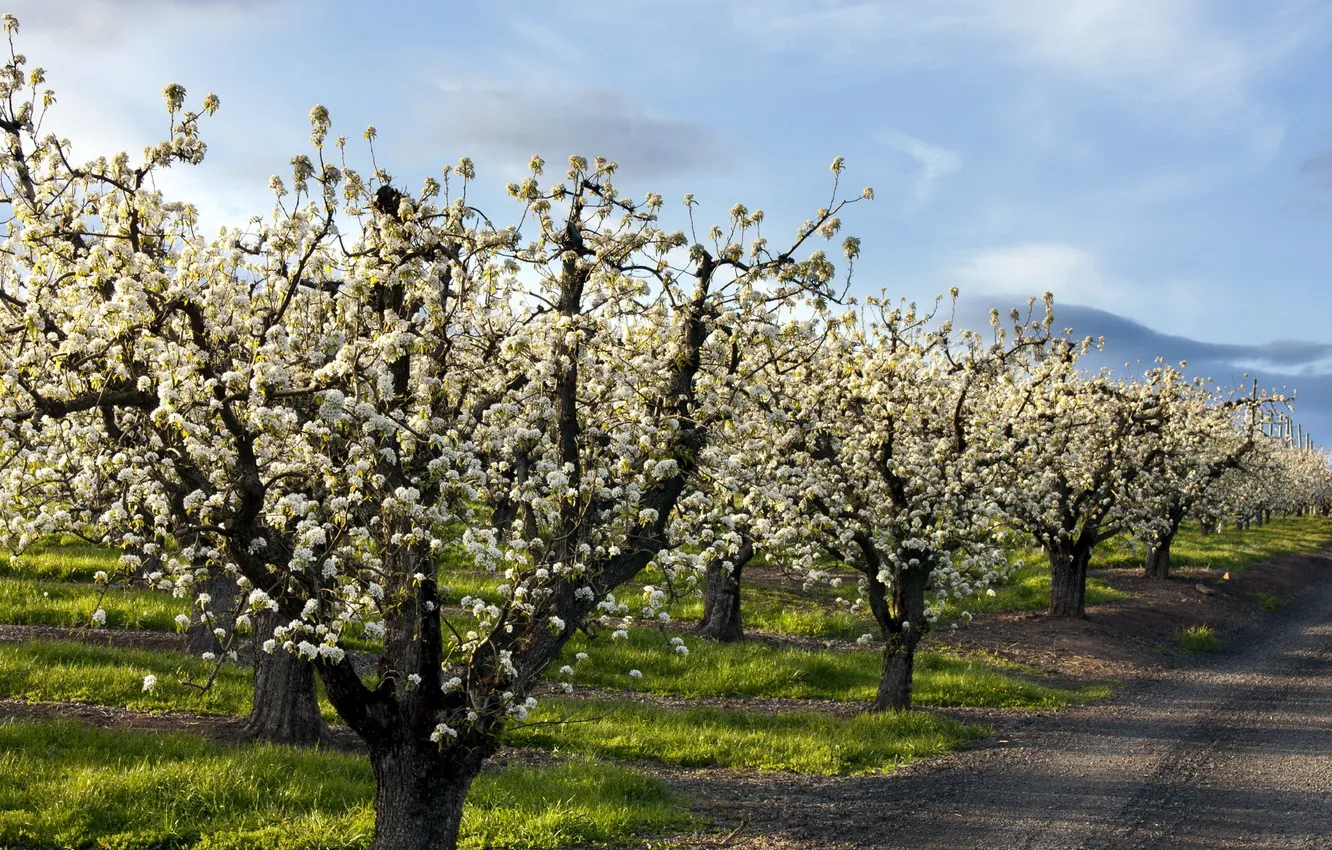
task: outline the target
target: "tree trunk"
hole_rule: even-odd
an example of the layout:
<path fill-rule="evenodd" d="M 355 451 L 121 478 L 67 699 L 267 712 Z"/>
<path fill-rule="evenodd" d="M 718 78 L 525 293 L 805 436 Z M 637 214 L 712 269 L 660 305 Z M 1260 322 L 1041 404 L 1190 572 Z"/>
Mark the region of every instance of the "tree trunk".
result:
<path fill-rule="evenodd" d="M 1148 546 L 1144 566 L 1146 578 L 1165 581 L 1169 576 L 1171 565 L 1171 547 L 1187 512 L 1187 505 L 1177 497 L 1172 502 L 1167 515 L 1168 525 L 1166 530 L 1155 544 Z"/>
<path fill-rule="evenodd" d="M 279 648 L 270 654 L 259 648 L 282 620 L 275 612 L 263 612 L 255 617 L 254 687 L 252 711 L 245 727 L 245 735 L 252 739 L 288 745 L 315 745 L 329 740 L 329 730 L 320 713 L 313 666 L 309 662 Z"/>
<path fill-rule="evenodd" d="M 231 615 L 234 609 L 238 590 L 235 579 L 225 574 L 209 576 L 197 589 L 210 595 L 212 600 L 208 609 L 215 619 L 211 622 L 200 621 L 200 611 L 196 608 L 192 608 L 191 616 L 192 621 L 187 631 L 187 642 L 188 650 L 195 655 L 207 652 L 221 653 L 222 647 L 213 630 L 220 627 L 229 631 L 233 626 Z"/>
<path fill-rule="evenodd" d="M 456 848 L 466 795 L 486 758 L 479 751 L 453 747 L 442 751 L 434 742 L 409 742 L 371 748 L 370 754 L 375 780 L 375 827 L 371 850 L 452 850 Z"/>
<path fill-rule="evenodd" d="M 1154 545 L 1148 545 L 1144 565 L 1146 578 L 1158 580 L 1168 579 L 1171 565 L 1171 547 L 1173 543 L 1174 532 L 1164 537 Z"/>
<path fill-rule="evenodd" d="M 1089 546 L 1074 544 L 1064 546 L 1046 547 L 1046 553 L 1051 565 L 1051 594 L 1048 615 L 1055 618 L 1085 618 L 1086 575 L 1091 553 Z"/>
<path fill-rule="evenodd" d="M 927 567 L 903 570 L 895 577 L 893 613 L 886 622 L 881 621 L 880 626 L 886 640 L 878 689 L 872 709 L 876 711 L 907 711 L 912 707 L 914 656 L 916 648 L 928 628 L 924 615 L 925 595 L 929 572 Z"/>
<path fill-rule="evenodd" d="M 729 571 L 724 567 L 725 559 L 715 559 L 707 565 L 705 575 L 705 605 L 702 619 L 694 630 L 695 634 L 722 642 L 737 642 L 743 640 L 741 608 L 741 576 L 743 568 L 754 556 L 754 548 L 751 541 L 745 538 L 735 556 L 731 559 L 732 567 Z"/>

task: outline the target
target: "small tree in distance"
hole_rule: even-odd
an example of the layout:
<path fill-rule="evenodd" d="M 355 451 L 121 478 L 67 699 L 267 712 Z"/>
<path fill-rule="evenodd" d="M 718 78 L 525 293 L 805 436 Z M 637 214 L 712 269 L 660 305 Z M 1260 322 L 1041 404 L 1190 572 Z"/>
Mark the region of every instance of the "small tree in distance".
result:
<path fill-rule="evenodd" d="M 934 326 L 935 315 L 871 298 L 865 311 L 827 319 L 828 331 L 795 370 L 773 373 L 765 427 L 756 430 L 743 455 L 754 459 L 768 511 L 759 544 L 777 556 L 803 565 L 814 581 L 825 577 L 828 558 L 861 572 L 863 592 L 884 641 L 883 667 L 874 709 L 897 710 L 910 708 L 915 651 L 936 613 L 930 601 L 966 596 L 1003 577 L 1008 568 L 1000 538 L 1000 452 L 1004 447 L 1001 396 L 1014 375 L 1029 374 L 1067 343 L 1049 334 L 1051 317 L 1032 323 L 1015 321 L 1007 331 L 993 315 L 994 339 L 988 343 L 977 332 L 953 330 L 951 319 Z"/>

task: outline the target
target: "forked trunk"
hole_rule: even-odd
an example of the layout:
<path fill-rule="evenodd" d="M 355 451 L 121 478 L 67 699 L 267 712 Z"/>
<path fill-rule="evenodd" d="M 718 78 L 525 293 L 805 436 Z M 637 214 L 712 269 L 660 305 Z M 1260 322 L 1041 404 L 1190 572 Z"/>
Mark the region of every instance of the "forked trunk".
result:
<path fill-rule="evenodd" d="M 753 544 L 747 538 L 731 561 L 733 567 L 727 571 L 721 558 L 708 563 L 705 574 L 704 614 L 701 620 L 694 630 L 695 634 L 722 642 L 737 642 L 743 640 L 741 608 L 741 577 L 744 566 L 752 559 L 754 552 Z"/>
<path fill-rule="evenodd" d="M 252 711 L 245 727 L 245 735 L 252 739 L 281 744 L 310 746 L 328 741 L 329 730 L 320 712 L 313 665 L 289 652 L 279 650 L 269 654 L 258 647 L 281 621 L 277 613 L 265 612 L 256 617 L 256 648 L 254 662 L 254 697 Z"/>
<path fill-rule="evenodd" d="M 1087 569 L 1091 554 L 1090 547 L 1081 545 L 1045 547 L 1051 568 L 1051 593 L 1048 613 L 1051 617 L 1064 619 L 1085 618 L 1086 582 Z"/>
<path fill-rule="evenodd" d="M 1173 533 L 1162 537 L 1156 544 L 1148 545 L 1144 562 L 1145 574 L 1148 579 L 1163 580 L 1169 578 L 1171 563 L 1171 549 L 1174 537 Z"/>
<path fill-rule="evenodd" d="M 484 761 L 479 751 L 456 748 L 441 751 L 432 741 L 397 742 L 372 748 L 370 754 L 375 780 L 375 831 L 370 850 L 454 850 L 457 845 L 465 798 Z"/>
<path fill-rule="evenodd" d="M 881 669 L 881 675 L 875 701 L 872 707 L 874 711 L 906 711 L 912 707 L 914 656 L 917 647 L 927 628 L 925 617 L 925 592 L 928 582 L 929 568 L 922 567 L 903 571 L 897 575 L 893 593 L 893 604 L 886 621 L 878 616 L 882 606 L 872 605 L 886 641 Z M 874 579 L 872 586 L 879 583 Z"/>
<path fill-rule="evenodd" d="M 916 623 L 911 623 L 910 634 L 903 634 L 890 638 L 883 655 L 880 680 L 873 708 L 874 711 L 906 711 L 911 709 L 913 696 L 914 653 L 919 640 L 916 635 L 919 628 Z"/>

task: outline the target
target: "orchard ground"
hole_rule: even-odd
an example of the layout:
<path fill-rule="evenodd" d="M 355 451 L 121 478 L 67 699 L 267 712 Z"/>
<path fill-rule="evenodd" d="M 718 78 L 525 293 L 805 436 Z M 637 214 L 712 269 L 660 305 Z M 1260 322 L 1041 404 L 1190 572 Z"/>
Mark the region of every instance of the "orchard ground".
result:
<path fill-rule="evenodd" d="M 1000 753 L 1018 729 L 1038 729 L 1065 706 L 1082 705 L 1076 712 L 1113 712 L 1124 696 L 1206 664 L 1225 663 L 1225 653 L 1261 637 L 1332 576 L 1329 559 L 1316 553 L 1332 544 L 1332 522 L 1307 517 L 1202 538 L 1193 530 L 1176 545 L 1174 578 L 1164 582 L 1141 579 L 1133 546 L 1111 543 L 1098 553 L 1088 620 L 1052 620 L 1041 613 L 1049 582 L 1036 558 L 995 594 L 964 603 L 978 615 L 968 625 L 951 607 L 936 628 L 916 676 L 917 712 L 905 715 L 862 715 L 876 681 L 880 653 L 853 640 L 871 625 L 834 600 L 854 597 L 854 587 L 809 589 L 761 564 L 746 571 L 747 644 L 722 647 L 686 637 L 689 658 L 671 655 L 666 638 L 682 634 L 695 603 L 684 598 L 676 605 L 678 629 L 643 629 L 620 643 L 604 637 L 569 648 L 591 656 L 574 666 L 572 696 L 551 687 L 531 725 L 514 731 L 469 804 L 463 844 L 474 847 L 657 846 L 715 844 L 756 847 L 875 846 L 885 814 L 873 801 L 894 783 L 927 774 L 944 783 L 955 751 Z M 247 670 L 231 666 L 203 698 L 182 682 L 203 676 L 203 664 L 184 655 L 184 637 L 161 630 L 173 615 L 171 597 L 118 589 L 102 601 L 113 629 L 79 627 L 98 591 L 90 580 L 104 554 L 64 546 L 9 568 L 0 600 L 0 735 L 0 845 L 30 847 L 357 847 L 368 843 L 370 776 L 353 735 L 335 726 L 335 751 L 294 751 L 239 743 L 250 692 Z M 449 580 L 472 593 L 478 583 L 459 572 Z M 151 693 L 140 685 L 148 672 L 160 682 Z"/>

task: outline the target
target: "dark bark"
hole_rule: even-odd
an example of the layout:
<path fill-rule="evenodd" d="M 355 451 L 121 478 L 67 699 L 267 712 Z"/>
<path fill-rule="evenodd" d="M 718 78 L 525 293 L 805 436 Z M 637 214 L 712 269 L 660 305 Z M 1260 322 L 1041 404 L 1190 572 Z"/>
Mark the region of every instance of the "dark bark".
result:
<path fill-rule="evenodd" d="M 1169 578 L 1171 563 L 1171 547 L 1173 543 L 1174 532 L 1164 536 L 1156 544 L 1148 546 L 1144 563 L 1146 577 L 1155 580 L 1163 580 Z"/>
<path fill-rule="evenodd" d="M 192 621 L 187 633 L 187 644 L 190 653 L 199 654 L 207 652 L 220 653 L 223 649 L 213 630 L 219 627 L 230 631 L 233 625 L 230 615 L 235 605 L 237 590 L 236 580 L 226 574 L 212 575 L 201 583 L 198 590 L 209 594 L 212 600 L 209 609 L 213 619 L 209 621 L 200 620 L 200 611 L 193 611 Z"/>
<path fill-rule="evenodd" d="M 1086 576 L 1092 548 L 1087 539 L 1088 533 L 1084 532 L 1073 544 L 1046 545 L 1045 549 L 1051 568 L 1051 594 L 1048 612 L 1049 616 L 1062 619 L 1085 618 L 1086 590 Z"/>
<path fill-rule="evenodd" d="M 1172 504 L 1167 515 L 1168 525 L 1157 542 L 1148 546 L 1144 562 L 1145 576 L 1150 579 L 1163 580 L 1169 577 L 1171 562 L 1171 547 L 1181 525 L 1186 511 L 1186 506 L 1177 498 Z"/>
<path fill-rule="evenodd" d="M 480 750 L 454 746 L 443 749 L 428 740 L 422 741 L 397 741 L 390 745 L 372 747 L 370 754 L 375 780 L 375 830 L 370 850 L 451 850 L 456 847 L 466 796 L 485 759 Z"/>
<path fill-rule="evenodd" d="M 895 578 L 893 592 L 892 617 L 879 623 L 886 641 L 881 670 L 881 675 L 873 710 L 878 711 L 894 710 L 909 711 L 912 705 L 914 657 L 917 646 L 927 630 L 925 615 L 925 593 L 928 582 L 929 569 L 924 566 L 900 572 Z M 880 584 L 876 579 L 872 579 L 872 585 Z"/>
<path fill-rule="evenodd" d="M 292 745 L 315 745 L 329 740 L 329 731 L 320 712 L 315 684 L 314 667 L 308 662 L 282 649 L 269 654 L 258 648 L 281 622 L 281 617 L 275 612 L 264 612 L 255 617 L 254 703 L 245 730 L 247 737 L 268 742 Z"/>
<path fill-rule="evenodd" d="M 741 605 L 741 578 L 743 569 L 755 554 L 751 540 L 744 539 L 739 549 L 731 561 L 732 567 L 729 571 L 724 567 L 725 559 L 715 559 L 707 565 L 705 573 L 704 613 L 701 621 L 694 629 L 695 634 L 722 642 L 737 642 L 743 640 Z"/>

